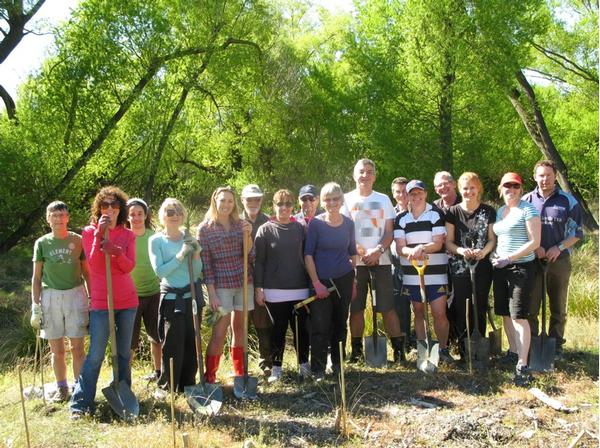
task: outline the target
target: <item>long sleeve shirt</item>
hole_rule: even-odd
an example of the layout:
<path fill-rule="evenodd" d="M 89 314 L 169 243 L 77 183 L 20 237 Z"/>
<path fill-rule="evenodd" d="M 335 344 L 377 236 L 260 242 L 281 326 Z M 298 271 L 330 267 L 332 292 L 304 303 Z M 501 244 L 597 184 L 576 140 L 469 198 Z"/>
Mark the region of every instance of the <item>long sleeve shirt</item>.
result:
<path fill-rule="evenodd" d="M 183 288 L 190 284 L 189 270 L 187 257 L 181 262 L 176 258 L 176 254 L 180 251 L 184 244 L 183 235 L 181 239 L 177 241 L 171 240 L 161 233 L 158 233 L 150 237 L 149 243 L 150 251 L 150 261 L 155 272 L 161 280 L 161 285 L 176 288 Z M 200 259 L 192 258 L 193 276 L 193 280 L 196 281 L 202 272 L 202 262 Z M 169 300 L 174 300 L 177 296 L 173 293 L 169 293 L 165 295 L 164 299 Z M 189 292 L 182 297 L 187 298 L 191 297 L 191 293 Z"/>
<path fill-rule="evenodd" d="M 138 306 L 138 296 L 131 276 L 136 260 L 136 253 L 135 234 L 121 225 L 109 230 L 109 240 L 123 249 L 122 255 L 110 256 L 110 268 L 112 283 L 113 309 L 126 309 Z M 103 237 L 98 230 L 97 225 L 93 224 L 84 228 L 82 235 L 82 242 L 85 254 L 89 264 L 90 278 L 91 310 L 108 310 L 107 293 L 107 283 L 105 255 L 101 248 Z"/>

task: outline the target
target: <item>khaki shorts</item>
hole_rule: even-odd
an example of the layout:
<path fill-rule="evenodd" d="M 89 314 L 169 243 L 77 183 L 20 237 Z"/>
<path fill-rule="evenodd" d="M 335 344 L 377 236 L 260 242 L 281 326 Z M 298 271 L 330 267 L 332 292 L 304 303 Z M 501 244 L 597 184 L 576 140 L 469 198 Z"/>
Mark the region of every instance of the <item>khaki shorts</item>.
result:
<path fill-rule="evenodd" d="M 40 336 L 45 339 L 58 339 L 63 337 L 76 338 L 84 337 L 88 332 L 89 315 L 88 308 L 88 299 L 86 291 L 83 285 L 69 290 L 60 290 L 49 288 L 43 289 L 41 295 L 41 301 L 43 321 Z"/>
<path fill-rule="evenodd" d="M 216 292 L 223 308 L 228 311 L 243 311 L 243 288 L 217 288 Z M 254 289 L 252 285 L 248 285 L 248 311 L 254 310 Z"/>

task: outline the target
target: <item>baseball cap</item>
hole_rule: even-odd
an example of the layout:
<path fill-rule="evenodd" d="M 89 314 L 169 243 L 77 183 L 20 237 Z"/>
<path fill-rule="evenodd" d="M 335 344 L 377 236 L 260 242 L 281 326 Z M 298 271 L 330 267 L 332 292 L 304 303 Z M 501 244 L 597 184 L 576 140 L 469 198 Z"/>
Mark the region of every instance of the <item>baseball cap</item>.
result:
<path fill-rule="evenodd" d="M 516 173 L 512 172 L 508 172 L 503 175 L 503 176 L 500 182 L 500 185 L 504 185 L 506 183 L 517 183 L 520 185 L 524 184 L 523 183 L 522 178 Z"/>
<path fill-rule="evenodd" d="M 418 188 L 422 190 L 426 191 L 427 189 L 424 182 L 420 180 L 411 180 L 406 186 L 406 193 L 410 193 L 412 189 Z"/>
<path fill-rule="evenodd" d="M 248 198 L 263 197 L 263 193 L 259 186 L 255 184 L 248 184 L 242 189 L 241 196 L 243 198 Z"/>
<path fill-rule="evenodd" d="M 300 198 L 307 196 L 316 197 L 318 194 L 317 190 L 315 186 L 311 184 L 307 184 L 300 188 L 298 196 Z"/>

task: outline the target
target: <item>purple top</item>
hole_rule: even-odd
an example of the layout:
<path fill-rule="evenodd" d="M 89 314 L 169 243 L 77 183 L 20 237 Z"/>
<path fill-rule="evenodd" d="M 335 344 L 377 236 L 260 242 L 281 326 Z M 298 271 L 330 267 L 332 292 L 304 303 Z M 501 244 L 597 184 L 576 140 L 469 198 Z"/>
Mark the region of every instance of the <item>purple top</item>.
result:
<path fill-rule="evenodd" d="M 530 203 L 540 212 L 541 218 L 541 246 L 546 250 L 561 243 L 564 240 L 574 236 L 581 238 L 583 237 L 581 208 L 575 198 L 557 187 L 549 197 L 544 199 L 537 186 L 533 191 L 523 196 L 522 200 Z M 561 252 L 559 259 L 570 254 L 570 248 Z"/>
<path fill-rule="evenodd" d="M 350 259 L 352 256 L 357 255 L 354 224 L 352 220 L 342 215 L 343 219 L 342 224 L 336 227 L 330 226 L 324 219 L 324 215 L 322 214 L 314 217 L 310 222 L 308 228 L 304 254 L 312 256 L 316 266 L 317 274 L 320 279 L 338 278 L 346 274 L 353 269 Z"/>

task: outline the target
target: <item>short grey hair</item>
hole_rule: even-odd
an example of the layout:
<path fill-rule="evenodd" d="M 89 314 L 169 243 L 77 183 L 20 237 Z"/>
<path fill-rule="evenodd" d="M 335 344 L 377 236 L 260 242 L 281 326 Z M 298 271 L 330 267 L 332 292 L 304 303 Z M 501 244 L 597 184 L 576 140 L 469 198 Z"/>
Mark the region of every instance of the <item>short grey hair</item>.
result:
<path fill-rule="evenodd" d="M 363 159 L 358 160 L 355 165 L 353 171 L 356 172 L 356 170 L 359 165 L 370 165 L 373 169 L 375 175 L 376 173 L 376 168 L 375 164 L 372 160 L 367 158 L 363 158 Z"/>
<path fill-rule="evenodd" d="M 455 182 L 455 180 L 451 173 L 447 171 L 440 171 L 435 173 L 434 178 L 434 188 L 438 182 L 439 179 L 444 179 L 453 182 Z"/>
<path fill-rule="evenodd" d="M 320 195 L 321 201 L 324 201 L 327 196 L 340 196 L 342 199 L 342 204 L 344 200 L 344 195 L 343 191 L 341 187 L 338 183 L 334 182 L 329 182 L 324 184 L 320 191 Z"/>

